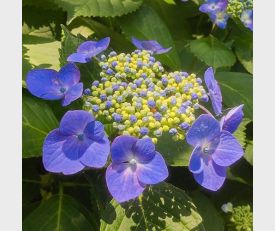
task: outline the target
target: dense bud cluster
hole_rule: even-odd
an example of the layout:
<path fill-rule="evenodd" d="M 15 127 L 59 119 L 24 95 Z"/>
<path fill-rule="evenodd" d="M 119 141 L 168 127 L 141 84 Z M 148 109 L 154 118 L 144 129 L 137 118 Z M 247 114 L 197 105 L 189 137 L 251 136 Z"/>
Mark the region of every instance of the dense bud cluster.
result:
<path fill-rule="evenodd" d="M 89 93 L 85 97 L 85 108 L 96 116 L 103 116 L 108 120 L 113 122 L 113 127 L 119 130 L 119 134 L 130 135 L 138 137 L 151 137 L 156 144 L 157 138 L 161 136 L 163 132 L 168 132 L 175 140 L 184 139 L 185 132 L 195 119 L 194 115 L 194 111 L 198 106 L 199 100 L 207 101 L 208 97 L 204 89 L 201 84 L 201 79 L 197 78 L 195 74 L 189 74 L 185 72 L 178 71 L 170 73 L 166 73 L 160 62 L 155 60 L 150 51 L 144 50 L 137 50 L 129 54 L 118 54 L 111 52 L 108 57 L 102 54 L 100 65 L 102 69 L 100 81 L 94 81 L 90 90 L 85 91 Z"/>
<path fill-rule="evenodd" d="M 253 0 L 242 0 L 244 1 L 236 0 L 228 0 L 227 10 L 226 8 L 226 10 L 229 15 L 235 18 L 240 18 L 244 10 L 253 9 Z"/>
<path fill-rule="evenodd" d="M 231 215 L 230 221 L 232 224 L 232 225 L 236 231 L 252 231 L 253 229 L 253 214 L 249 205 L 245 205 L 247 206 L 238 206 L 233 208 L 232 217 Z M 234 229 L 230 229 L 228 230 L 232 230 Z"/>

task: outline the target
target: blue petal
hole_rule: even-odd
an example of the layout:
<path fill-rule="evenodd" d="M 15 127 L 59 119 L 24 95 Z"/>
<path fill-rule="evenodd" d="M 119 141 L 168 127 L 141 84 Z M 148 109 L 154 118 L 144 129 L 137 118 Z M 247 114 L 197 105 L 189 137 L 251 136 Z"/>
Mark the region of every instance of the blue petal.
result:
<path fill-rule="evenodd" d="M 201 151 L 201 147 L 196 147 L 193 151 L 190 158 L 189 163 L 189 170 L 193 173 L 200 173 L 203 169 L 204 166 L 202 157 L 203 153 Z"/>
<path fill-rule="evenodd" d="M 31 92 L 30 93 L 37 97 L 48 100 L 56 100 L 60 99 L 64 97 L 64 95 L 60 90 L 62 87 L 62 85 L 58 78 L 58 74 L 55 70 L 47 69 L 34 69 L 30 71 L 29 71 L 26 78 L 27 89 Z"/>
<path fill-rule="evenodd" d="M 95 168 L 99 168 L 104 167 L 105 163 L 106 164 L 108 156 L 110 152 L 110 142 L 106 136 L 102 138 L 102 139 L 92 143 L 88 148 L 81 158 L 80 161 L 86 166 L 92 167 Z"/>
<path fill-rule="evenodd" d="M 171 50 L 171 46 L 170 48 L 165 48 L 160 45 L 157 41 L 153 40 L 144 40 L 142 41 L 137 39 L 133 37 L 132 39 L 132 43 L 139 49 L 144 50 L 149 50 L 155 53 L 156 54 L 162 54 L 167 52 Z"/>
<path fill-rule="evenodd" d="M 73 136 L 68 137 L 66 141 L 65 141 L 63 145 L 62 150 L 66 156 L 67 157 L 72 160 L 77 160 L 81 158 L 93 141 L 85 137 L 81 138 L 84 140 L 80 140 L 77 138 L 78 137 L 73 135 Z"/>
<path fill-rule="evenodd" d="M 69 88 L 73 86 L 79 82 L 80 80 L 80 72 L 78 68 L 75 64 L 71 63 L 67 63 L 69 64 L 64 65 L 60 70 L 58 74 L 58 76 L 61 82 L 62 82 L 62 86 L 66 88 Z"/>
<path fill-rule="evenodd" d="M 163 158 L 160 153 L 156 152 L 155 151 L 155 155 L 151 161 L 143 164 L 139 163 L 137 165 L 137 170 L 136 170 L 139 181 L 143 183 L 144 184 L 156 184 L 160 182 L 165 180 L 168 176 L 168 171 L 167 166 L 164 159 Z"/>
<path fill-rule="evenodd" d="M 144 185 L 143 185 L 139 182 L 135 171 L 133 171 L 130 165 L 125 163 L 123 164 L 112 164 L 107 168 L 106 173 L 106 181 L 108 189 L 111 194 L 116 201 L 120 203 L 123 202 L 133 199 L 137 197 L 144 191 L 145 187 Z"/>
<path fill-rule="evenodd" d="M 88 54 L 80 53 L 75 53 L 71 54 L 69 57 L 68 55 L 67 61 L 70 62 L 86 63 L 91 61 L 91 59 Z"/>
<path fill-rule="evenodd" d="M 221 166 L 216 165 L 213 161 L 209 160 L 210 161 L 204 162 L 204 164 L 203 171 L 197 174 L 193 174 L 196 181 L 203 187 L 213 191 L 218 191 L 216 190 L 220 189 L 224 182 L 226 177 L 226 168 Z"/>
<path fill-rule="evenodd" d="M 106 37 L 96 42 L 94 41 L 87 41 L 80 44 L 77 50 L 78 53 L 86 54 L 87 56 L 87 57 L 91 58 L 102 52 L 108 48 L 110 42 L 110 38 L 108 37 Z"/>
<path fill-rule="evenodd" d="M 221 134 L 220 138 L 220 142 L 212 156 L 213 161 L 218 165 L 223 166 L 229 166 L 236 162 L 238 160 L 244 155 L 243 150 L 241 146 L 237 140 L 230 132 L 226 131 L 222 131 Z"/>
<path fill-rule="evenodd" d="M 79 83 L 75 85 L 68 90 L 65 94 L 65 96 L 63 100 L 62 101 L 62 106 L 66 106 L 70 104 L 72 102 L 76 100 L 82 96 L 83 88 L 83 83 Z"/>
<path fill-rule="evenodd" d="M 46 170 L 50 172 L 58 173 L 62 173 L 66 175 L 73 174 L 78 172 L 82 170 L 85 166 L 82 164 L 77 160 L 71 160 L 67 158 L 62 150 L 62 147 L 67 138 L 67 137 L 62 135 L 59 131 L 59 129 L 55 129 L 48 134 L 44 141 L 43 148 L 43 156 L 42 158 L 43 164 Z"/>
<path fill-rule="evenodd" d="M 214 77 L 214 73 L 212 67 L 209 67 L 205 72 L 204 77 L 206 85 L 209 91 L 209 95 L 210 97 L 213 109 L 216 115 L 220 115 L 222 111 L 222 97 L 219 85 L 218 84 Z"/>
<path fill-rule="evenodd" d="M 133 148 L 138 139 L 132 136 L 128 136 L 122 135 L 124 136 L 119 136 L 115 138 L 111 145 L 111 153 L 112 161 L 115 163 L 121 163 L 130 161 L 133 157 L 134 158 Z"/>
<path fill-rule="evenodd" d="M 205 114 L 201 115 L 197 118 L 197 119 L 192 125 L 189 130 L 186 137 L 187 142 L 194 147 L 203 145 L 205 142 L 209 142 L 215 138 L 216 137 L 220 135 L 220 125 L 218 121 L 213 117 L 209 115 Z"/>
<path fill-rule="evenodd" d="M 241 106 L 235 107 L 228 112 L 221 120 L 221 124 L 222 130 L 225 130 L 231 133 L 234 133 L 237 129 L 242 120 L 244 115 L 243 110 L 242 110 L 244 105 L 242 104 Z"/>
<path fill-rule="evenodd" d="M 253 31 L 253 10 L 245 10 L 244 12 L 243 10 L 241 17 L 241 21 L 243 22 L 244 26 L 248 28 L 252 31 Z"/>
<path fill-rule="evenodd" d="M 72 110 L 74 111 L 70 111 L 66 112 L 66 113 L 61 120 L 60 125 L 60 132 L 63 134 L 68 136 L 73 135 L 83 134 L 85 127 L 86 129 L 87 124 L 95 120 L 93 116 L 88 112 L 83 110 Z"/>
<path fill-rule="evenodd" d="M 89 138 L 96 141 L 103 139 L 103 138 L 105 135 L 104 125 L 101 122 L 97 121 L 93 121 L 88 124 L 87 125 L 84 131 L 85 135 Z"/>
<path fill-rule="evenodd" d="M 134 154 L 138 162 L 142 162 L 142 163 L 150 161 L 155 155 L 155 146 L 151 139 L 152 138 L 144 138 L 137 140 L 137 141 L 134 146 L 133 149 Z"/>
<path fill-rule="evenodd" d="M 219 28 L 224 29 L 226 28 L 227 22 L 229 18 L 229 15 L 224 11 L 217 11 L 219 12 L 211 13 L 210 12 L 210 17 L 211 21 L 219 27 Z"/>

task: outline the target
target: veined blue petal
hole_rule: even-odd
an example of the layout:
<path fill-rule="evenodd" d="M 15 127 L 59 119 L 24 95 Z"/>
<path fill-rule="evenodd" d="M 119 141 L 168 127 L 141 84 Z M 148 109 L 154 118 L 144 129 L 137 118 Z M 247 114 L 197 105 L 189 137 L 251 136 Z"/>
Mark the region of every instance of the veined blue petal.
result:
<path fill-rule="evenodd" d="M 68 63 L 62 67 L 58 73 L 58 78 L 60 79 L 60 83 L 61 81 L 63 87 L 68 88 L 69 88 L 77 84 L 80 80 L 80 72 L 78 68 L 75 64 L 71 63 Z"/>
<path fill-rule="evenodd" d="M 151 160 L 155 155 L 155 146 L 151 139 L 152 138 L 141 138 L 143 139 L 138 139 L 133 147 L 133 152 L 138 162 L 145 163 Z"/>
<path fill-rule="evenodd" d="M 83 82 L 79 83 L 70 88 L 65 94 L 64 99 L 62 101 L 62 106 L 66 106 L 70 104 L 72 102 L 76 100 L 82 96 L 83 88 L 83 83 L 81 83 Z"/>
<path fill-rule="evenodd" d="M 242 120 L 244 115 L 243 110 L 242 110 L 244 105 L 242 103 L 242 105 L 235 107 L 232 109 L 222 118 L 220 123 L 221 125 L 222 130 L 225 130 L 231 133 L 234 133 L 237 129 Z"/>

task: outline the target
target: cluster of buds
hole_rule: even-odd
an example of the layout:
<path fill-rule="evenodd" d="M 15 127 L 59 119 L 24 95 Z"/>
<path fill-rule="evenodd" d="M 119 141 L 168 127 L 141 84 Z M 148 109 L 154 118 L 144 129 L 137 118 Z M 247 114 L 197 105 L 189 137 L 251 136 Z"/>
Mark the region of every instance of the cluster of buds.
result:
<path fill-rule="evenodd" d="M 226 8 L 226 10 L 229 15 L 234 18 L 240 18 L 243 12 L 243 11 L 253 9 L 253 0 L 245 0 L 241 1 L 237 0 L 228 0 L 227 10 Z"/>
<path fill-rule="evenodd" d="M 198 104 L 199 100 L 207 101 L 208 97 L 204 89 L 201 84 L 203 81 L 194 74 L 178 71 L 170 73 L 166 73 L 160 62 L 155 60 L 151 51 L 145 50 L 137 50 L 129 54 L 118 54 L 111 52 L 108 57 L 102 54 L 100 65 L 102 69 L 100 75 L 102 80 L 93 82 L 91 89 L 86 90 L 85 101 L 85 110 L 89 111 L 96 117 L 103 116 L 109 121 L 113 121 L 113 127 L 117 129 L 119 134 L 127 135 L 131 135 L 139 138 L 148 136 L 152 138 L 153 142 L 157 143 L 157 138 L 161 136 L 163 132 L 168 132 L 175 140 L 184 139 L 186 131 L 195 119 L 194 110 L 198 108 Z"/>

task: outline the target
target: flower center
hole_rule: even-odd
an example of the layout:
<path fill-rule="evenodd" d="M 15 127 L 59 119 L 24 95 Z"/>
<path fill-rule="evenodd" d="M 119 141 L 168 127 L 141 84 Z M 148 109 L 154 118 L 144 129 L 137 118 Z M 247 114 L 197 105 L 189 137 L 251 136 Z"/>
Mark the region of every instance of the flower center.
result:
<path fill-rule="evenodd" d="M 66 92 L 66 88 L 62 87 L 61 86 L 60 91 L 61 93 L 65 93 Z"/>
<path fill-rule="evenodd" d="M 79 141 L 83 141 L 84 139 L 84 134 L 82 133 L 83 134 L 78 134 L 77 137 Z"/>
<path fill-rule="evenodd" d="M 129 161 L 129 162 L 131 165 L 135 165 L 137 163 L 136 158 L 135 160 L 134 158 Z"/>
<path fill-rule="evenodd" d="M 203 153 L 208 154 L 209 152 L 209 147 L 204 147 L 203 149 Z"/>

